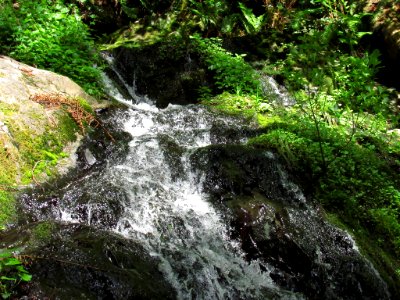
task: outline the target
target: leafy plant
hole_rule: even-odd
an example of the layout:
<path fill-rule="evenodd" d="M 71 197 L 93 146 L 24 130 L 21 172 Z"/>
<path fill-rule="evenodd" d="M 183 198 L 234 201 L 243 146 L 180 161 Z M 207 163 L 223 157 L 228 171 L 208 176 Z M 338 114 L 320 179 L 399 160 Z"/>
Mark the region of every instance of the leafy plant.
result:
<path fill-rule="evenodd" d="M 265 14 L 263 14 L 259 16 L 254 15 L 253 11 L 245 6 L 243 3 L 239 2 L 239 6 L 242 13 L 242 21 L 247 33 L 252 34 L 260 32 L 262 28 L 265 24 Z"/>
<path fill-rule="evenodd" d="M 203 57 L 208 67 L 214 74 L 215 84 L 220 91 L 227 91 L 239 94 L 257 94 L 260 88 L 260 82 L 257 74 L 251 66 L 244 61 L 243 55 L 233 54 L 223 48 L 221 44 L 221 40 L 216 38 L 208 39 L 204 39 L 197 35 L 191 36 L 191 39 L 193 44 Z"/>
<path fill-rule="evenodd" d="M 23 265 L 23 263 L 15 256 L 11 250 L 5 249 L 0 249 L 0 292 L 3 299 L 7 299 L 11 297 L 15 288 L 22 282 L 27 282 L 31 281 L 32 277 Z"/>
<path fill-rule="evenodd" d="M 100 70 L 95 66 L 101 64 L 100 56 L 95 52 L 94 44 L 89 35 L 89 30 L 81 20 L 76 7 L 72 5 L 67 6 L 61 0 L 49 1 L 45 0 L 37 1 L 19 1 L 19 9 L 14 9 L 11 1 L 7 0 L 1 5 L 0 16 L 1 23 L 0 28 L 4 30 L 0 37 L 3 45 L 1 49 L 3 53 L 23 62 L 68 76 L 76 81 L 90 94 L 98 97 L 102 95 L 102 88 L 100 84 Z"/>

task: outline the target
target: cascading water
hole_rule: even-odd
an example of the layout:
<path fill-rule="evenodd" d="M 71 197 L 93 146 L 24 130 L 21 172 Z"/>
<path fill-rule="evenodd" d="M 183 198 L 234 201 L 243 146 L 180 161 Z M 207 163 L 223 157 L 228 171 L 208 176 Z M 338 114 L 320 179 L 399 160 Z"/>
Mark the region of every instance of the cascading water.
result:
<path fill-rule="evenodd" d="M 117 154 L 100 164 L 97 156 L 87 148 L 83 152 L 87 166 L 85 171 L 71 181 L 44 195 L 45 200 L 37 200 L 35 193 L 22 200 L 22 206 L 31 221 L 59 220 L 61 224 L 85 224 L 84 230 L 74 226 L 72 232 L 84 231 L 88 228 L 115 234 L 137 244 L 158 263 L 157 268 L 176 293 L 177 299 L 301 299 L 306 298 L 317 299 L 319 295 L 336 300 L 336 292 L 355 300 L 360 295 L 377 294 L 383 299 L 389 299 L 386 286 L 372 266 L 364 262 L 349 235 L 326 223 L 284 171 L 270 152 L 257 153 L 249 159 L 265 176 L 259 179 L 239 148 L 224 152 L 225 144 L 240 144 L 246 141 L 246 123 L 240 119 L 216 114 L 199 105 L 170 105 L 163 109 L 157 108 L 148 98 L 137 96 L 133 87 L 129 88 L 131 99 L 124 98 L 113 85 L 112 81 L 104 74 L 105 84 L 111 96 L 127 105 L 126 109 L 117 110 L 109 116 L 114 125 L 131 137 L 125 152 Z M 243 173 L 239 180 L 257 181 L 254 191 L 246 194 L 246 200 L 236 216 L 210 201 L 212 192 L 236 187 L 224 180 L 219 172 L 219 164 L 234 165 L 239 159 Z M 115 258 L 111 246 L 100 250 L 119 271 L 132 268 Z M 281 208 L 274 208 L 260 192 L 267 197 L 280 201 Z M 241 202 L 234 191 L 229 195 L 234 203 Z M 221 153 L 228 157 L 232 151 L 237 153 L 220 163 Z M 343 274 L 349 271 L 358 273 L 348 280 Z M 113 294 L 112 298 L 121 299 L 132 294 Z M 83 272 L 81 276 L 93 280 L 93 274 Z M 97 289 L 103 280 L 97 280 L 93 289 Z M 357 282 L 357 291 L 353 294 L 353 282 Z M 252 251 L 259 253 L 254 257 L 247 255 Z M 245 236 L 240 237 L 242 229 Z M 262 251 L 267 254 L 258 256 Z M 198 163 L 206 165 L 204 169 Z M 59 246 L 51 247 L 52 251 Z M 129 287 L 133 282 L 128 280 Z"/>
<path fill-rule="evenodd" d="M 139 240 L 151 255 L 160 259 L 161 263 L 159 267 L 176 290 L 179 299 L 261 299 L 279 294 L 288 296 L 291 294 L 280 292 L 269 276 L 268 266 L 257 261 L 246 262 L 237 241 L 230 239 L 229 229 L 213 206 L 206 201 L 206 196 L 202 191 L 202 180 L 193 172 L 189 157 L 194 150 L 214 143 L 221 142 L 211 136 L 210 131 L 213 127 L 240 127 L 237 119 L 216 116 L 200 106 L 183 106 L 171 105 L 164 109 L 157 108 L 146 101 L 133 104 L 118 120 L 121 127 L 132 136 L 129 146 L 129 152 L 122 163 L 110 165 L 98 175 L 86 177 L 79 186 L 71 187 L 62 200 L 60 219 L 69 222 L 82 222 L 96 226 L 97 213 L 102 204 L 90 201 L 82 206 L 76 206 L 83 193 L 98 193 L 105 181 L 124 192 L 123 210 L 118 219 L 109 229 L 121 234 L 127 238 Z"/>

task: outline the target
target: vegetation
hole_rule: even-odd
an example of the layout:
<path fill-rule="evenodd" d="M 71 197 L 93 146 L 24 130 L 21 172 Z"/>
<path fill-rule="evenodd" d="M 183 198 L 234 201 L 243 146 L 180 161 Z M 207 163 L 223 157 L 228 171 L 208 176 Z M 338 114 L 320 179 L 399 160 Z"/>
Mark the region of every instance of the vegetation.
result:
<path fill-rule="evenodd" d="M 13 254 L 11 250 L 0 249 L 0 294 L 3 299 L 8 299 L 13 295 L 13 291 L 20 282 L 29 282 L 32 277 L 29 273 L 24 267 L 22 262 Z"/>
<path fill-rule="evenodd" d="M 133 1 L 113 0 L 130 24 L 107 38 L 103 50 L 119 47 L 139 47 L 167 40 L 194 50 L 206 65 L 214 81 L 216 90 L 206 87 L 200 87 L 201 102 L 229 113 L 243 113 L 254 118 L 265 132 L 248 142 L 256 148 L 274 148 L 295 173 L 307 179 L 314 196 L 334 219 L 343 224 L 357 237 L 367 253 L 381 269 L 388 269 L 387 276 L 399 282 L 400 266 L 400 155 L 399 114 L 395 91 L 376 82 L 376 75 L 380 67 L 380 53 L 369 45 L 370 20 L 378 15 L 378 11 L 364 12 L 361 1 L 339 0 L 297 0 L 231 1 L 219 0 Z M 82 22 L 77 7 L 73 3 L 90 6 L 89 1 L 63 1 L 57 0 L 19 1 L 17 9 L 12 0 L 2 0 L 0 4 L 0 51 L 22 61 L 59 72 L 74 79 L 94 95 L 100 95 L 99 70 L 92 65 L 100 63 L 87 27 Z M 296 105 L 281 105 L 271 93 L 265 92 L 263 78 L 268 75 L 273 76 L 287 88 Z M 31 161 L 51 160 L 53 151 L 48 150 L 44 145 L 55 138 L 49 136 L 32 138 L 21 133 L 21 140 L 26 140 L 45 150 L 39 154 L 22 147 L 21 155 L 34 156 Z M 0 179 L 7 181 L 13 170 L 10 166 L 4 174 L 0 171 Z M 0 192 L 1 203 L 6 202 L 10 195 Z M 231 52 L 222 47 L 227 40 L 230 44 Z"/>
<path fill-rule="evenodd" d="M 77 7 L 59 0 L 42 0 L 38 1 L 22 0 L 17 2 L 9 0 L 1 0 L 0 5 L 0 54 L 8 55 L 22 62 L 65 75 L 73 79 L 85 89 L 91 95 L 98 97 L 103 95 L 100 77 L 100 71 L 98 67 L 102 64 L 99 55 L 89 34 L 89 29 L 81 20 Z"/>

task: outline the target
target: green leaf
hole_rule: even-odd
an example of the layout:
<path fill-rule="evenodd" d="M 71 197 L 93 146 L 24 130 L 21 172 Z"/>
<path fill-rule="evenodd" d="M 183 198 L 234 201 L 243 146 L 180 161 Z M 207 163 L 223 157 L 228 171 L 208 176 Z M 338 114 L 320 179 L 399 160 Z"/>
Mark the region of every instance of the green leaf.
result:
<path fill-rule="evenodd" d="M 4 264 L 5 265 L 7 266 L 20 265 L 21 263 L 18 259 L 14 258 L 10 258 L 6 260 Z"/>
<path fill-rule="evenodd" d="M 1 276 L 0 278 L 1 280 L 16 281 L 16 278 L 9 277 L 5 276 Z"/>
<path fill-rule="evenodd" d="M 357 37 L 360 38 L 361 38 L 366 35 L 372 35 L 372 32 L 357 32 Z"/>
<path fill-rule="evenodd" d="M 31 281 L 32 277 L 32 275 L 24 273 L 25 274 L 19 274 L 20 277 L 22 281 L 28 282 Z"/>
<path fill-rule="evenodd" d="M 11 293 L 6 291 L 6 292 L 1 293 L 2 298 L 4 299 L 8 299 L 11 295 Z"/>
<path fill-rule="evenodd" d="M 4 249 L 6 250 L 0 249 L 0 258 L 4 258 L 11 257 L 13 254 L 11 250 Z"/>

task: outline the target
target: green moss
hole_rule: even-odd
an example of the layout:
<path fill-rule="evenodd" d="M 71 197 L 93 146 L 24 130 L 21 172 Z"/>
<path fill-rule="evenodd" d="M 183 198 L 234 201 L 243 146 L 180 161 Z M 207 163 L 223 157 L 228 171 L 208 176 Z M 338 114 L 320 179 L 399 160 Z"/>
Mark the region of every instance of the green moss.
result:
<path fill-rule="evenodd" d="M 245 116 L 253 116 L 257 111 L 258 106 L 257 99 L 253 96 L 247 96 L 235 95 L 228 92 L 223 92 L 223 93 L 212 98 L 202 100 L 202 104 L 216 108 L 216 109 L 229 114 L 241 114 Z"/>
<path fill-rule="evenodd" d="M 8 146 L 3 143 L 1 139 L 0 140 L 0 167 L 1 165 L 0 172 L 0 184 L 3 184 L 8 185 L 15 181 L 15 176 L 16 176 L 18 172 L 17 167 L 17 163 L 18 159 L 14 156 L 12 150 L 8 148 Z"/>
<path fill-rule="evenodd" d="M 1 228 L 5 225 L 2 225 L 11 222 L 15 217 L 15 211 L 16 213 L 15 204 L 15 200 L 12 194 L 8 192 L 0 190 L 0 228 Z"/>
<path fill-rule="evenodd" d="M 280 116 L 274 115 L 262 114 L 258 113 L 260 114 L 257 114 L 257 121 L 260 127 L 265 128 L 275 124 L 283 124 L 283 122 L 284 122 Z"/>
<path fill-rule="evenodd" d="M 4 147 L 5 139 L 0 150 L 0 162 L 2 166 L 0 173 L 0 182 L 8 184 L 29 184 L 33 179 L 40 180 L 44 174 L 53 175 L 58 159 L 65 157 L 63 149 L 68 142 L 72 142 L 76 140 L 76 133 L 79 132 L 79 128 L 71 117 L 67 113 L 59 112 L 56 116 L 58 120 L 58 126 L 47 124 L 43 130 L 43 135 L 35 131 L 35 123 L 30 127 L 20 122 L 16 122 L 10 117 L 8 128 L 12 137 L 12 142 L 16 149 L 17 153 L 10 152 L 11 150 Z M 29 116 L 30 120 L 37 120 L 40 128 L 48 121 L 40 114 L 35 115 L 37 112 L 33 112 Z M 88 103 L 81 101 L 89 109 L 90 107 Z M 0 145 L 2 141 L 0 138 Z"/>
<path fill-rule="evenodd" d="M 55 227 L 54 223 L 50 222 L 42 222 L 44 223 L 39 223 L 33 230 L 33 235 L 35 240 L 39 242 L 49 240 L 53 231 Z"/>
<path fill-rule="evenodd" d="M 91 106 L 85 99 L 79 97 L 77 98 L 76 99 L 82 108 L 86 111 L 92 114 L 94 114 L 94 112 Z"/>
<path fill-rule="evenodd" d="M 21 184 L 27 184 L 31 183 L 33 179 L 40 180 L 44 178 L 43 175 L 54 175 L 55 167 L 59 159 L 67 156 L 63 151 L 64 146 L 69 142 L 76 140 L 76 134 L 79 129 L 75 122 L 65 113 L 59 114 L 59 127 L 46 125 L 42 135 L 35 131 L 35 126 L 29 127 L 16 121 L 11 118 L 7 119 L 8 128 L 12 136 L 12 140 L 6 135 L 0 136 L 0 188 L 9 188 Z M 10 221 L 15 213 L 14 200 L 11 194 L 0 190 L 0 224 L 4 224 Z M 32 120 L 37 120 L 42 117 L 31 115 Z"/>
<path fill-rule="evenodd" d="M 12 104 L 4 103 L 0 102 L 0 112 L 6 116 L 10 116 L 16 112 L 17 106 Z"/>

